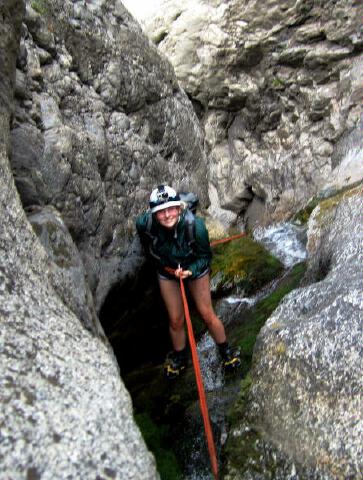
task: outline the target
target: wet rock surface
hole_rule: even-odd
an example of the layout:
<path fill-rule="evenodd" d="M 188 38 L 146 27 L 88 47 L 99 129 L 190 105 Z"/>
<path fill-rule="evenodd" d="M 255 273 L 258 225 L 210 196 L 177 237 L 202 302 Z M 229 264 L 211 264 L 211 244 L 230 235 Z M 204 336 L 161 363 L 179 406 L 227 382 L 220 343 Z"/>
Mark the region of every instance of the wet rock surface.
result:
<path fill-rule="evenodd" d="M 123 326 L 135 319 L 131 306 L 139 307 L 145 323 L 151 325 L 148 309 L 155 306 L 155 290 L 150 289 L 151 275 L 138 280 L 144 271 L 142 253 L 133 238 L 135 214 L 144 209 L 151 188 L 163 180 L 176 187 L 197 192 L 204 208 L 208 203 L 208 186 L 213 211 L 223 227 L 242 221 L 252 225 L 268 216 L 269 221 L 289 215 L 323 184 L 327 192 L 361 179 L 361 31 L 357 27 L 361 6 L 356 2 L 258 2 L 213 2 L 197 5 L 185 18 L 183 9 L 174 13 L 170 21 L 186 41 L 186 57 L 175 51 L 182 67 L 175 75 L 168 61 L 152 46 L 119 1 L 113 0 L 81 1 L 27 1 L 6 0 L 1 4 L 0 55 L 0 223 L 0 312 L 2 329 L 0 333 L 1 473 L 7 478 L 158 478 L 155 465 L 132 418 L 133 410 L 116 361 L 96 315 L 108 299 L 112 315 L 109 336 L 123 334 Z M 250 424 L 257 434 L 257 456 L 249 455 L 247 478 L 265 463 L 271 470 L 277 457 L 280 478 L 356 478 L 359 425 L 352 413 L 356 406 L 361 373 L 357 368 L 358 316 L 362 316 L 357 284 L 360 251 L 355 242 L 361 234 L 356 210 L 362 206 L 357 193 L 320 205 L 311 218 L 308 248 L 311 256 L 305 287 L 288 297 L 265 327 L 256 350 L 255 381 L 250 398 Z M 133 322 L 129 351 L 136 350 L 140 324 Z M 165 395 L 171 412 L 179 409 L 177 398 Z M 160 45 L 172 38 L 171 31 L 159 34 Z M 192 100 L 196 114 L 177 80 L 177 75 Z M 230 457 L 228 475 L 241 475 L 241 470 L 234 471 Z M 186 19 L 191 29 L 186 36 L 182 28 Z M 207 144 L 196 115 L 204 124 Z M 160 337 L 147 337 L 159 347 Z M 185 47 L 180 35 L 174 46 Z M 149 402 L 147 381 L 142 392 Z M 243 427 L 231 433 L 238 439 Z"/>
<path fill-rule="evenodd" d="M 357 413 L 360 409 L 362 382 L 362 328 L 363 306 L 361 298 L 361 274 L 359 265 L 362 258 L 362 227 L 358 219 L 362 206 L 362 187 L 315 209 L 309 224 L 310 229 L 308 246 L 311 255 L 307 276 L 312 283 L 289 294 L 271 316 L 257 339 L 252 372 L 252 385 L 246 402 L 244 421 L 230 433 L 234 437 L 240 437 L 242 445 L 252 428 L 258 435 L 257 442 L 287 456 L 286 465 L 297 473 L 299 478 L 360 478 L 361 468 L 361 446 L 362 424 Z M 246 463 L 239 474 L 232 463 L 227 478 L 248 478 L 260 465 L 256 459 L 254 465 Z"/>

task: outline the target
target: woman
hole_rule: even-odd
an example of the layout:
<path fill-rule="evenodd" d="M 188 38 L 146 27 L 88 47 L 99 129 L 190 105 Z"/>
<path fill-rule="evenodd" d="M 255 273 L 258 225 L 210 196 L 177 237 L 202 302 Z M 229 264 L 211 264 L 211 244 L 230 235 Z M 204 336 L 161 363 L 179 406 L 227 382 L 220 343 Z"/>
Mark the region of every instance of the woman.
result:
<path fill-rule="evenodd" d="M 161 294 L 169 316 L 169 330 L 173 347 L 173 351 L 168 354 L 164 366 L 164 372 L 168 378 L 175 378 L 185 369 L 187 361 L 187 355 L 184 311 L 179 283 L 180 277 L 185 281 L 194 300 L 197 309 L 219 349 L 225 368 L 232 369 L 239 367 L 241 362 L 238 350 L 230 347 L 227 342 L 224 326 L 215 313 L 212 305 L 209 281 L 210 264 L 212 256 L 207 229 L 202 218 L 195 216 L 195 241 L 192 246 L 186 226 L 186 218 L 187 212 L 183 207 L 179 196 L 174 189 L 163 184 L 152 191 L 150 198 L 150 210 L 137 217 L 136 227 L 142 243 L 147 253 L 155 262 Z"/>

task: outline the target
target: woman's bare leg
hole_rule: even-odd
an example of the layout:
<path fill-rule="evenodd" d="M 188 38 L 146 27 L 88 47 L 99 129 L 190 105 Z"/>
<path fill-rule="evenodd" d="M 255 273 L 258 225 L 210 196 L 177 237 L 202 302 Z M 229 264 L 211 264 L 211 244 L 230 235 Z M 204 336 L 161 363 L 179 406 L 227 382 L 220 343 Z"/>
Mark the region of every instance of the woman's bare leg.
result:
<path fill-rule="evenodd" d="M 161 294 L 167 310 L 169 318 L 169 330 L 174 350 L 179 351 L 183 350 L 186 345 L 186 337 L 184 325 L 184 312 L 180 290 L 179 283 L 175 281 L 159 279 L 159 283 Z"/>
<path fill-rule="evenodd" d="M 226 336 L 224 326 L 220 319 L 217 316 L 214 311 L 211 298 L 209 278 L 209 273 L 198 279 L 188 281 L 188 286 L 197 308 L 209 331 L 216 343 L 219 344 L 226 342 Z"/>

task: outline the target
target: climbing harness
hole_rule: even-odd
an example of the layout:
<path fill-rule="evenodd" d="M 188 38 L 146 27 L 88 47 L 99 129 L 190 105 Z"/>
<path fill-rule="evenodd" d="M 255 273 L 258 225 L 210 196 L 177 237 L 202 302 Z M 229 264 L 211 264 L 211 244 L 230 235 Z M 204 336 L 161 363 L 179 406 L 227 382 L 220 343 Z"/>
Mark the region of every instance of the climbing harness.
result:
<path fill-rule="evenodd" d="M 192 360 L 195 373 L 201 410 L 204 426 L 212 470 L 215 480 L 218 480 L 218 467 L 217 458 L 214 440 L 210 422 L 208 409 L 204 387 L 201 373 L 199 360 L 190 316 L 183 280 L 184 279 L 180 278 L 180 287 L 183 303 L 189 341 L 192 356 Z"/>

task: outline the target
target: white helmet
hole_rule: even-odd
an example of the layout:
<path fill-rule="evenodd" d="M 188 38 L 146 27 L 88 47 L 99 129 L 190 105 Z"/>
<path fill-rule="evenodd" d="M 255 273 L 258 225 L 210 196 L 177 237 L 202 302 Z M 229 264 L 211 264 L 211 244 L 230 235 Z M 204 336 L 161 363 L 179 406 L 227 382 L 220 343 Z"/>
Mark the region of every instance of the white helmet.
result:
<path fill-rule="evenodd" d="M 166 185 L 161 185 L 154 189 L 151 194 L 149 203 L 152 214 L 160 210 L 174 206 L 180 206 L 181 204 L 180 198 L 176 191 L 170 187 Z"/>

